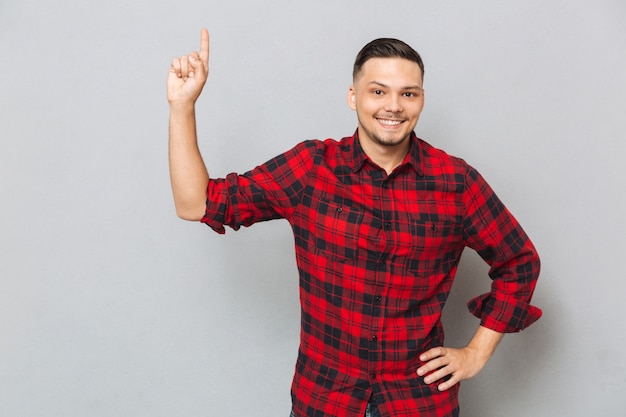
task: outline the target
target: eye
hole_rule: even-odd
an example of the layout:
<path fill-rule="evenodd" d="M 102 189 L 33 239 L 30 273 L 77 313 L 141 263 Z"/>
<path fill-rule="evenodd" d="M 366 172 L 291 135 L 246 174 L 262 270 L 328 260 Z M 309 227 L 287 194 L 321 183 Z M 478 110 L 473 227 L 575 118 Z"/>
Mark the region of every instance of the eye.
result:
<path fill-rule="evenodd" d="M 378 95 L 382 95 L 383 93 L 383 91 L 379 89 L 375 89 L 377 90 L 373 90 L 373 94 Z"/>

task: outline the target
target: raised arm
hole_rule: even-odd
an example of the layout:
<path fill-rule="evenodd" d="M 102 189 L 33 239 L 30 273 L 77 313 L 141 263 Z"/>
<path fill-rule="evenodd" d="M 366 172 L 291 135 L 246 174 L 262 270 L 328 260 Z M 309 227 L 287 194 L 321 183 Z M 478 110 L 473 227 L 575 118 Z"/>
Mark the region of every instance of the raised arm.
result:
<path fill-rule="evenodd" d="M 170 177 L 174 201 L 177 215 L 182 219 L 197 221 L 203 217 L 205 211 L 206 197 L 206 190 L 209 178 L 208 173 L 197 144 L 195 109 L 195 104 L 203 88 L 208 76 L 209 42 L 209 35 L 207 29 L 202 29 L 200 53 L 195 51 L 187 55 L 173 59 L 169 71 L 167 79 L 167 97 L 170 109 L 169 140 L 169 161 Z"/>

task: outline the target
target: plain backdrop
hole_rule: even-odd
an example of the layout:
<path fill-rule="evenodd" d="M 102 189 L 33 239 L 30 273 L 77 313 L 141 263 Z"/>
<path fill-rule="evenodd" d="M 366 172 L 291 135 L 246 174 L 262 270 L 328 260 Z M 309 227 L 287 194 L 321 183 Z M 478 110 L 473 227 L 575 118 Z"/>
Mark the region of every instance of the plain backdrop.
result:
<path fill-rule="evenodd" d="M 200 145 L 212 176 L 243 172 L 306 139 L 348 136 L 356 129 L 356 118 L 345 102 L 354 56 L 365 43 L 377 37 L 397 37 L 416 47 L 425 61 L 426 106 L 417 128 L 418 136 L 469 162 L 481 172 L 526 229 L 541 253 L 543 270 L 533 303 L 544 309 L 544 318 L 524 332 L 507 336 L 482 374 L 462 384 L 461 407 L 463 417 L 620 416 L 626 407 L 626 289 L 624 267 L 626 148 L 626 3 L 621 0 L 499 1 L 240 1 L 1 0 L 0 17 L 0 415 L 9 417 L 210 416 L 287 416 L 299 333 L 299 311 L 293 241 L 286 221 L 268 222 L 220 237 L 204 225 L 181 221 L 174 214 L 167 168 L 168 109 L 164 83 L 171 58 L 198 49 L 201 26 L 211 31 L 211 76 L 197 107 Z M 463 346 L 479 323 L 466 311 L 465 302 L 488 288 L 487 266 L 469 250 L 464 256 L 445 315 L 448 345 Z"/>

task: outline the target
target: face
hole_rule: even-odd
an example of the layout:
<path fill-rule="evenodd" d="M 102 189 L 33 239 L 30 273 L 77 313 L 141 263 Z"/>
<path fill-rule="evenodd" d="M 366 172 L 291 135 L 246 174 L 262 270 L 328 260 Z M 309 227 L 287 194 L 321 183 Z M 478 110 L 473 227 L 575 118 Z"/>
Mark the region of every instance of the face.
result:
<path fill-rule="evenodd" d="M 368 145 L 388 148 L 408 146 L 409 138 L 417 123 L 424 104 L 424 92 L 422 86 L 422 75 L 418 64 L 407 59 L 394 57 L 395 58 L 371 58 L 364 63 L 348 93 L 348 104 L 357 114 L 360 140 L 364 146 Z"/>

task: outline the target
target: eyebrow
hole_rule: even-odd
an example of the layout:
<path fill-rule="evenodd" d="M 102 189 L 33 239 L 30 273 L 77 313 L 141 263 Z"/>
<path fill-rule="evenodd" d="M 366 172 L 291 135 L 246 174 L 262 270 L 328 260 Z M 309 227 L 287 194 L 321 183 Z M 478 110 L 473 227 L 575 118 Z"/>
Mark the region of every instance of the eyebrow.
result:
<path fill-rule="evenodd" d="M 424 89 L 420 86 L 418 85 L 415 85 L 411 86 L 406 86 L 401 88 L 401 90 L 411 90 L 415 89 L 420 90 Z M 390 88 L 389 86 L 383 83 L 376 81 L 372 81 L 368 84 L 371 85 L 376 85 L 385 88 Z"/>

